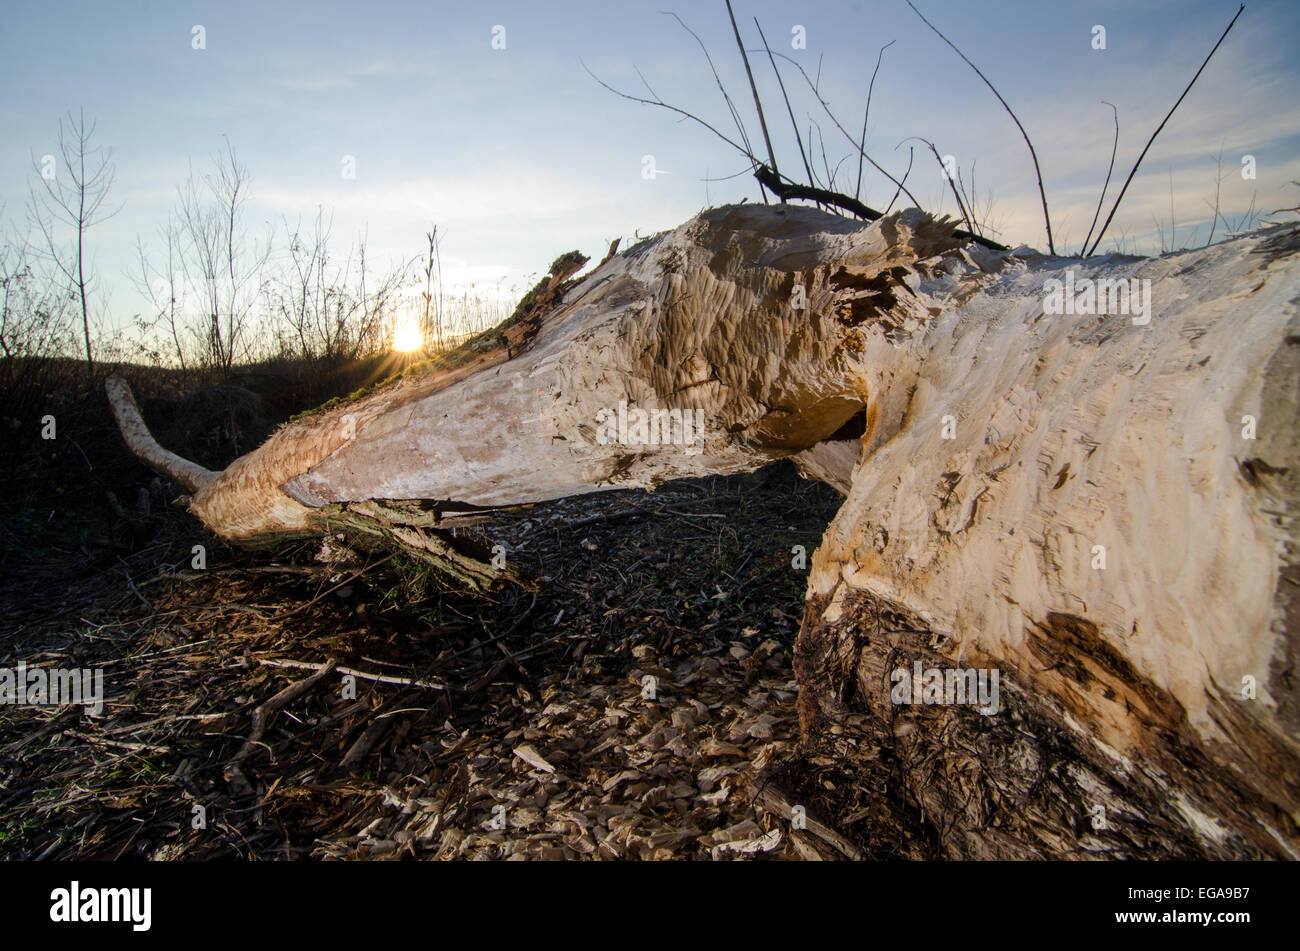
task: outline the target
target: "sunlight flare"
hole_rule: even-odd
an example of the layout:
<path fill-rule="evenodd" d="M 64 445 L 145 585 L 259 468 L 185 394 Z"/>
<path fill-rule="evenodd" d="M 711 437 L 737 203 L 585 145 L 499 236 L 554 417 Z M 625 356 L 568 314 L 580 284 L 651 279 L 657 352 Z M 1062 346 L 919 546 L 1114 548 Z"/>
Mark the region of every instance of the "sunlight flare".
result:
<path fill-rule="evenodd" d="M 402 352 L 412 352 L 420 349 L 424 343 L 422 334 L 417 320 L 413 317 L 404 320 L 395 328 L 393 343 L 393 349 Z"/>

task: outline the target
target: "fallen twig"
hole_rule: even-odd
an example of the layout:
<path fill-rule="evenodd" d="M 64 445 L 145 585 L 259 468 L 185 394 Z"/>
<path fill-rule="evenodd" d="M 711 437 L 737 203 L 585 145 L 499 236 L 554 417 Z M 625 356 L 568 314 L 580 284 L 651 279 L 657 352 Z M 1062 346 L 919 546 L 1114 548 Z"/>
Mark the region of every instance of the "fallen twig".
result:
<path fill-rule="evenodd" d="M 65 735 L 102 745 L 134 752 L 144 751 L 165 753 L 170 752 L 170 748 L 156 745 L 113 740 L 102 737 L 71 730 L 66 730 Z"/>
<path fill-rule="evenodd" d="M 337 666 L 337 660 L 331 659 L 312 675 L 285 688 L 266 701 L 255 710 L 252 717 L 252 732 L 232 761 L 232 765 L 237 764 L 246 758 L 260 744 L 271 719 L 281 708 L 306 693 L 320 681 L 330 674 Z"/>
<path fill-rule="evenodd" d="M 839 833 L 818 821 L 811 816 L 804 815 L 805 829 L 852 860 L 861 860 L 863 856 L 861 850 Z M 793 815 L 793 809 L 787 797 L 769 783 L 764 785 L 756 797 L 760 805 L 767 811 L 789 821 Z"/>
<path fill-rule="evenodd" d="M 375 674 L 344 666 L 338 666 L 333 660 L 327 664 L 322 664 L 291 660 L 263 659 L 258 657 L 257 662 L 265 666 L 284 668 L 312 670 L 320 672 L 329 667 L 341 675 L 345 675 L 368 681 L 435 690 L 446 690 L 446 684 L 382 674 Z"/>
<path fill-rule="evenodd" d="M 387 730 L 393 725 L 387 718 L 377 718 L 372 721 L 348 750 L 340 762 L 339 767 L 345 770 L 353 768 L 361 762 Z"/>

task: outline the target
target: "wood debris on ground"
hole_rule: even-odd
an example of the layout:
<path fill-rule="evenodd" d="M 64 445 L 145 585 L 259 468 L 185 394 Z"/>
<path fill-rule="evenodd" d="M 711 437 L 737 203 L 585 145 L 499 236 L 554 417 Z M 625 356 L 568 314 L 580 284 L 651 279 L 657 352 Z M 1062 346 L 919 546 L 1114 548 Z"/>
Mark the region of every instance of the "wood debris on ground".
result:
<path fill-rule="evenodd" d="M 305 544 L 274 559 L 214 546 L 203 572 L 165 559 L 155 544 L 121 560 L 115 588 L 97 577 L 63 593 L 70 610 L 52 619 L 14 605 L 5 663 L 104 669 L 107 696 L 102 717 L 76 708 L 0 707 L 0 853 L 12 858 L 507 859 L 798 859 L 855 857 L 859 847 L 813 815 L 792 824 L 793 795 L 825 795 L 809 750 L 800 750 L 791 654 L 802 608 L 804 573 L 791 565 L 791 546 L 814 547 L 838 500 L 824 486 L 802 482 L 785 466 L 756 475 L 675 483 L 655 492 L 606 493 L 514 510 L 475 528 L 544 581 L 539 592 L 510 587 L 478 599 L 438 590 L 407 565 L 370 562 Z"/>

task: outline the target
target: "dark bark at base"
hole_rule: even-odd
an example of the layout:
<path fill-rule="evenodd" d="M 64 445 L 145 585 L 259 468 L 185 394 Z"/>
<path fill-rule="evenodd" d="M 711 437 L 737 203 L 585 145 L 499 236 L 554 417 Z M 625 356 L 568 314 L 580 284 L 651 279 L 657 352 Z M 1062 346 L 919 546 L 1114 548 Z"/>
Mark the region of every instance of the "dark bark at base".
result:
<path fill-rule="evenodd" d="M 1054 665 L 1081 690 L 1131 695 L 1130 710 L 1146 737 L 1142 749 L 1120 759 L 1069 725 L 1067 709 L 1035 686 L 1035 678 L 994 658 L 954 658 L 945 640 L 893 606 L 863 594 L 848 602 L 838 623 L 821 621 L 828 599 L 810 599 L 795 651 L 803 747 L 800 758 L 804 771 L 832 770 L 840 776 L 834 795 L 812 782 L 786 795 L 817 797 L 822 814 L 852 819 L 856 806 L 841 800 L 851 788 L 871 812 L 846 831 L 870 857 L 997 859 L 1084 857 L 1144 859 L 1247 859 L 1291 857 L 1270 829 L 1296 845 L 1297 829 L 1285 805 L 1300 798 L 1300 765 L 1281 743 L 1261 734 L 1234 705 L 1249 702 L 1223 697 L 1214 715 L 1239 745 L 1208 748 L 1196 738 L 1177 702 L 1088 641 L 1086 623 L 1056 615 L 1046 622 L 1040 641 L 1044 666 Z M 1000 667 L 1000 712 L 987 717 L 969 705 L 900 705 L 890 701 L 890 672 L 920 660 L 925 667 Z"/>

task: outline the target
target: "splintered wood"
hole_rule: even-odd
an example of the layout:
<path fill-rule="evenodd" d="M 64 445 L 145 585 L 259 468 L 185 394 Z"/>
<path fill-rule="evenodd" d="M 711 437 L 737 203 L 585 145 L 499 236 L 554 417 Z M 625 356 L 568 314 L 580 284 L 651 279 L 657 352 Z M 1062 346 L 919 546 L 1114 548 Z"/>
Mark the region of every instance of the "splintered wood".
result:
<path fill-rule="evenodd" d="M 527 320 L 527 333 L 451 372 L 414 377 L 293 424 L 198 488 L 190 509 L 213 531 L 242 541 L 317 530 L 326 514 L 379 500 L 429 500 L 454 506 L 436 529 L 396 524 L 389 538 L 478 588 L 495 578 L 482 561 L 441 546 L 456 513 L 757 468 L 786 457 L 847 496 L 811 561 L 806 612 L 795 661 L 804 740 L 816 744 L 852 714 L 875 717 L 922 823 L 936 823 L 944 854 L 1019 857 L 1126 848 L 1103 836 L 1143 840 L 1130 854 L 1300 857 L 1300 688 L 1290 673 L 1300 658 L 1300 429 L 1299 225 L 1279 225 L 1213 246 L 1148 260 L 1114 255 L 1077 260 L 979 247 L 955 238 L 951 224 L 912 210 L 864 225 L 802 207 L 719 207 L 608 259 L 562 294 L 547 282 L 548 310 Z M 920 661 L 926 669 L 997 672 L 1004 699 L 994 714 L 900 709 L 890 678 Z M 675 412 L 701 413 L 708 424 L 686 446 L 632 439 L 633 422 Z M 149 464 L 186 476 L 139 431 L 138 418 L 122 412 L 130 443 Z M 766 831 L 746 830 L 737 849 L 764 849 Z M 1125 828 L 1115 816 L 1141 817 L 1144 834 Z M 866 783 L 880 762 L 859 761 Z"/>

